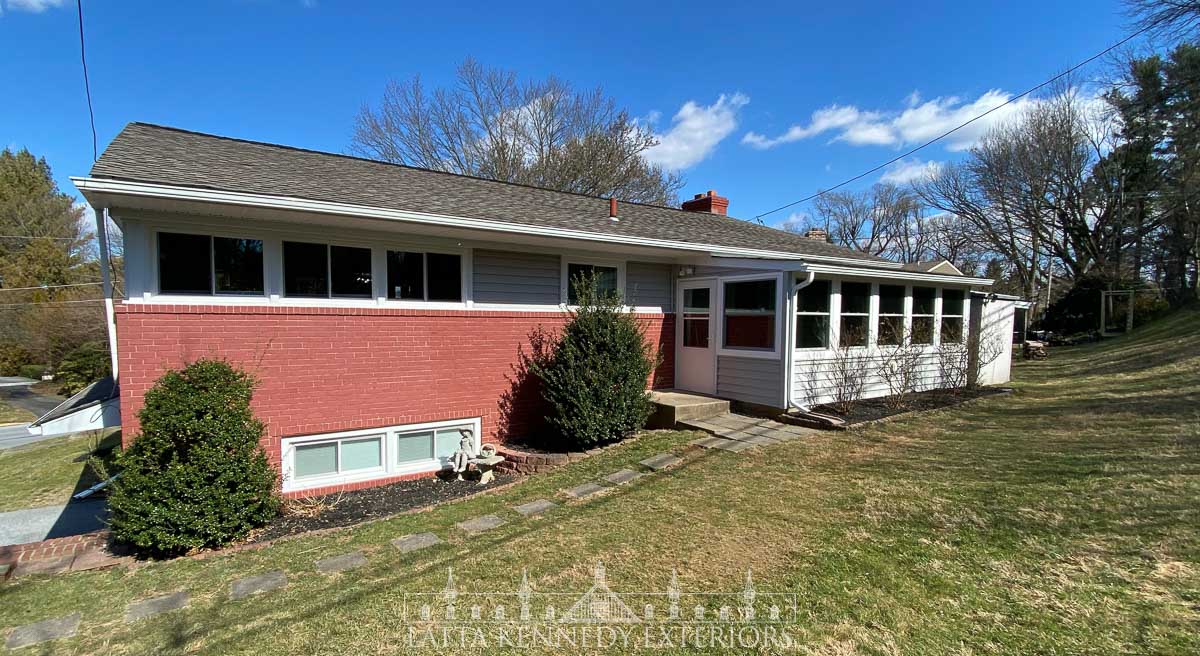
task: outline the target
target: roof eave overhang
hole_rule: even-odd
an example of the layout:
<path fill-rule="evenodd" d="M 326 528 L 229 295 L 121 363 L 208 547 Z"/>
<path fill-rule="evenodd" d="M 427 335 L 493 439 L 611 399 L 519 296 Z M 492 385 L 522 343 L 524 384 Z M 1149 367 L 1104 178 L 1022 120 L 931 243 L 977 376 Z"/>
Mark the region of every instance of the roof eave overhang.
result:
<path fill-rule="evenodd" d="M 820 274 L 893 280 L 900 280 L 960 285 L 965 286 L 990 286 L 994 283 L 993 279 L 919 272 L 897 269 L 892 270 L 860 266 L 828 264 L 813 262 L 804 267 L 802 271 Z"/>
<path fill-rule="evenodd" d="M 70 177 L 72 182 L 94 207 L 117 207 L 125 199 L 149 198 L 353 217 L 521 235 L 542 236 L 596 242 L 660 248 L 698 253 L 707 256 L 754 258 L 772 260 L 795 260 L 800 256 L 806 261 L 835 263 L 855 263 L 854 259 L 721 245 L 674 241 L 515 223 L 484 219 L 315 200 L 289 196 L 266 195 L 108 178 Z M 899 264 L 881 262 L 880 266 L 899 269 Z"/>

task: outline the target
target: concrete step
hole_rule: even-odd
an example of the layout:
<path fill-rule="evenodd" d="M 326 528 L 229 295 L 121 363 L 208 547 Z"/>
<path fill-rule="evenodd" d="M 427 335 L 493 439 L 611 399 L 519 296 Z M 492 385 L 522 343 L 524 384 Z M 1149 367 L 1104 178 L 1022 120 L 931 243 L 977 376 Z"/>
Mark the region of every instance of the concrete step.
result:
<path fill-rule="evenodd" d="M 671 390 L 651 391 L 651 399 L 656 407 L 648 422 L 650 428 L 673 428 L 680 422 L 714 417 L 730 411 L 730 401 L 691 393 Z"/>

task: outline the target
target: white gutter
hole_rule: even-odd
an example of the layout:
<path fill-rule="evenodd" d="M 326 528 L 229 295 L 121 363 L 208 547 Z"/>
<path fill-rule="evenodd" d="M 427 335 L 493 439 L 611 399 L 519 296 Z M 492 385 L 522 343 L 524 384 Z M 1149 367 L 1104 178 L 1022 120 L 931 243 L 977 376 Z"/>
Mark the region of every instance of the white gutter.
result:
<path fill-rule="evenodd" d="M 921 281 L 973 286 L 989 286 L 994 283 L 994 279 L 926 273 L 900 269 L 896 270 L 869 268 L 871 267 L 830 265 L 815 262 L 805 266 L 802 270 L 822 274 L 917 281 Z"/>
<path fill-rule="evenodd" d="M 806 279 L 793 285 L 789 298 L 788 316 L 785 324 L 789 327 L 785 332 L 786 344 L 782 345 L 786 351 L 784 372 L 785 378 L 784 385 L 786 401 L 803 411 L 807 412 L 809 408 L 805 403 L 797 401 L 794 397 L 794 389 L 795 341 L 794 332 L 797 328 L 796 320 L 798 292 L 811 284 L 815 278 L 815 272 L 809 270 Z"/>
<path fill-rule="evenodd" d="M 793 260 L 799 256 L 811 261 L 852 262 L 853 258 L 802 255 L 798 253 L 677 241 L 512 223 L 492 220 L 305 199 L 296 197 L 267 195 L 89 177 L 71 177 L 70 179 L 85 197 L 90 193 L 199 202 L 389 220 L 401 222 L 518 234 L 690 251 L 723 256 Z"/>

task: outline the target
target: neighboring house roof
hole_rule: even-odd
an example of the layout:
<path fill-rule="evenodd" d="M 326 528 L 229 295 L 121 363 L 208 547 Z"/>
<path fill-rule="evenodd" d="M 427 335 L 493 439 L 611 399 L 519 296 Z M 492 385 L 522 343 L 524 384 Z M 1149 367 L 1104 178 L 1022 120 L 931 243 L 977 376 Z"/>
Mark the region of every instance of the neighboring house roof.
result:
<path fill-rule="evenodd" d="M 963 275 L 961 270 L 947 260 L 939 260 L 935 261 L 906 263 L 901 268 L 905 270 L 926 273 L 938 273 L 946 275 Z"/>
<path fill-rule="evenodd" d="M 626 202 L 618 204 L 618 222 L 610 221 L 608 199 L 403 166 L 353 157 L 218 136 L 141 123 L 129 123 L 111 143 L 92 168 L 92 177 L 303 199 L 470 218 L 623 237 L 665 240 L 694 244 L 768 250 L 793 254 L 854 259 L 864 264 L 895 265 L 887 260 L 815 239 L 721 215 Z"/>

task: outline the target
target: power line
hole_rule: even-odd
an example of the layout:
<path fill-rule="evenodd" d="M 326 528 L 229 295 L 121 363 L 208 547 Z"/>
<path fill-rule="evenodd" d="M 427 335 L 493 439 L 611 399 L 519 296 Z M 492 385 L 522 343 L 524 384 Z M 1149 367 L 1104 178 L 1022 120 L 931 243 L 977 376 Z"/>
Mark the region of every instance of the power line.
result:
<path fill-rule="evenodd" d="M 32 286 L 28 287 L 10 288 L 0 287 L 0 292 L 28 291 L 56 289 L 99 285 L 103 283 L 98 281 L 96 282 L 91 282 L 67 284 Z"/>
<path fill-rule="evenodd" d="M 87 69 L 82 6 L 82 0 L 77 0 L 77 6 L 79 27 L 80 47 L 81 61 L 91 129 L 93 150 L 93 160 L 98 159 L 98 151 L 93 106 Z"/>
<path fill-rule="evenodd" d="M 14 303 L 0 304 L 0 308 L 10 308 L 32 306 L 59 305 L 83 303 L 95 303 L 104 302 L 105 299 L 80 299 L 78 300 L 57 301 L 35 302 Z"/>
<path fill-rule="evenodd" d="M 1039 90 L 1069 75 L 1077 70 L 1106 55 L 1155 27 L 1156 23 L 1148 25 L 1092 56 L 1051 78 L 966 121 L 911 149 L 873 168 L 833 186 L 801 199 L 781 206 L 756 216 L 755 220 L 760 222 L 763 217 L 814 199 L 865 177 L 920 151 L 965 127 L 1014 102 Z"/>

